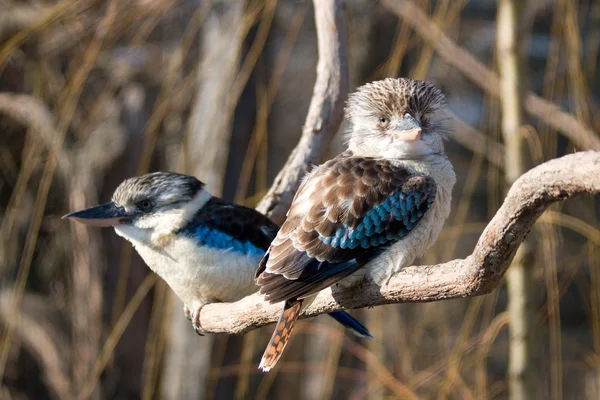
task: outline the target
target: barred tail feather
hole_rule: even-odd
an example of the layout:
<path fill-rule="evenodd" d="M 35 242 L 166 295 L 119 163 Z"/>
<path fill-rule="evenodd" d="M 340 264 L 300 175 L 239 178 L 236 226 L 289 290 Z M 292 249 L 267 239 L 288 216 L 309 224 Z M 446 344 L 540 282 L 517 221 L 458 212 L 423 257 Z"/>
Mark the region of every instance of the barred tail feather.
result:
<path fill-rule="evenodd" d="M 302 308 L 302 300 L 298 301 L 286 301 L 284 307 L 283 311 L 278 322 L 268 345 L 262 357 L 259 367 L 262 371 L 267 372 L 273 368 L 281 356 L 291 336 L 292 331 L 294 327 Z"/>

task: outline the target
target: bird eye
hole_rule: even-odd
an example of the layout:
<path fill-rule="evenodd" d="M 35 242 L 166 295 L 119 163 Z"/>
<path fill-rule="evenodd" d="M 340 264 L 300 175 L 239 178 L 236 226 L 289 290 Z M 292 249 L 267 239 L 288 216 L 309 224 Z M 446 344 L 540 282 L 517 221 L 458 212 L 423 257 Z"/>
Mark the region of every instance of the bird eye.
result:
<path fill-rule="evenodd" d="M 149 200 L 143 200 L 138 203 L 138 208 L 142 210 L 143 211 L 149 211 L 152 207 L 152 202 Z"/>
<path fill-rule="evenodd" d="M 379 119 L 379 123 L 382 124 L 382 125 L 387 123 L 388 121 L 388 119 L 384 117 L 380 117 Z"/>

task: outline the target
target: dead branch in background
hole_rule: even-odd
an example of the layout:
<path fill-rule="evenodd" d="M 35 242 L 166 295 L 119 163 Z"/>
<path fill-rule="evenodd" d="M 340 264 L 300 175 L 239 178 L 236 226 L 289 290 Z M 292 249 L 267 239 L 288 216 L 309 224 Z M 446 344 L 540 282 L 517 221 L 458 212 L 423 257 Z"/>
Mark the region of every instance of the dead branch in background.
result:
<path fill-rule="evenodd" d="M 43 101 L 31 95 L 10 93 L 0 93 L 0 113 L 29 128 L 32 132 L 38 136 L 41 142 L 45 144 L 49 151 L 54 152 L 58 165 L 59 170 L 65 173 L 72 170 L 69 160 L 63 147 L 58 145 L 56 140 L 57 136 L 54 117 Z"/>
<path fill-rule="evenodd" d="M 408 302 L 428 302 L 487 294 L 499 286 L 505 273 L 517 250 L 536 220 L 550 204 L 584 193 L 600 194 L 600 151 L 587 151 L 569 155 L 543 163 L 521 176 L 511 188 L 503 204 L 482 234 L 472 254 L 465 259 L 458 259 L 437 265 L 408 267 L 390 279 L 389 283 L 380 287 L 367 281 L 354 290 L 338 291 L 334 288 L 322 291 L 302 316 L 306 317 L 339 310 L 377 306 L 386 304 Z M 268 304 L 258 295 L 252 295 L 234 303 L 215 303 L 205 306 L 201 313 L 202 326 L 207 332 L 218 333 L 238 334 L 276 321 L 281 311 L 280 304 Z"/>
<path fill-rule="evenodd" d="M 71 379 L 69 373 L 70 353 L 64 350 L 68 348 L 68 339 L 61 330 L 56 327 L 54 323 L 48 323 L 48 321 L 55 321 L 60 319 L 59 313 L 43 297 L 32 294 L 25 295 L 23 299 L 23 309 L 16 312 L 11 306 L 11 301 L 13 294 L 13 289 L 5 288 L 0 293 L 0 323 L 7 325 L 7 319 L 13 318 L 15 325 L 15 331 L 20 343 L 39 363 L 41 373 L 51 393 L 58 399 L 67 399 L 74 398 L 72 390 Z"/>
<path fill-rule="evenodd" d="M 453 132 L 452 140 L 474 153 L 483 155 L 486 159 L 490 163 L 500 170 L 504 170 L 504 161 L 505 149 L 504 145 L 495 141 L 489 136 L 484 134 L 461 119 L 447 108 L 446 113 L 450 119 Z"/>
<path fill-rule="evenodd" d="M 409 0 L 382 0 L 382 4 L 394 12 L 402 21 L 410 26 L 426 41 L 435 48 L 438 55 L 446 62 L 455 67 L 487 93 L 492 96 L 497 97 L 501 95 L 498 75 L 489 69 L 468 52 L 456 44 L 428 17 L 426 13 Z M 575 117 L 551 102 L 536 95 L 531 92 L 526 92 L 524 100 L 524 107 L 527 112 L 560 132 L 582 150 L 600 150 L 600 138 L 588 127 L 583 124 Z"/>
<path fill-rule="evenodd" d="M 267 195 L 260 202 L 257 209 L 278 223 L 282 222 L 304 175 L 312 165 L 318 165 L 329 144 L 337 132 L 343 118 L 343 108 L 349 88 L 349 78 L 345 24 L 342 0 L 313 0 L 318 43 L 318 53 L 317 76 L 309 109 L 303 129 L 300 141 L 277 176 Z"/>
<path fill-rule="evenodd" d="M 117 1 L 111 1 L 81 61 L 74 72 L 67 91 L 69 95 L 61 110 L 56 129 L 51 132 L 53 136 L 50 141 L 49 150 L 50 157 L 44 168 L 38 189 L 32 215 L 23 249 L 11 305 L 13 312 L 17 312 L 24 294 L 26 281 L 30 271 L 48 197 L 55 170 L 63 168 L 62 146 L 69 126 L 75 113 L 77 103 L 83 88 L 83 84 L 100 52 L 105 37 L 117 15 L 116 9 Z M 73 318 L 73 340 L 76 356 L 72 359 L 74 387 L 79 385 L 90 359 L 94 359 L 101 328 L 101 284 L 99 278 L 99 271 L 89 268 L 89 263 L 75 263 L 73 270 L 74 287 L 84 296 L 78 299 L 75 294 Z M 15 327 L 13 319 L 8 319 L 0 354 L 0 382 L 4 376 L 4 372 Z M 4 60 L 11 47 L 7 43 L 0 52 L 0 60 Z M 14 44 L 21 40 L 18 33 L 8 41 Z M 29 123 L 29 120 L 20 118 L 19 121 Z M 25 30 L 20 32 L 21 36 L 26 34 Z"/>
<path fill-rule="evenodd" d="M 506 186 L 510 187 L 526 170 L 528 165 L 525 137 L 521 134 L 522 118 L 522 93 L 523 85 L 522 78 L 520 42 L 518 34 L 518 28 L 522 7 L 514 0 L 501 0 L 498 2 L 496 43 L 498 68 L 500 79 L 500 99 L 502 115 L 501 126 L 503 138 L 506 147 L 504 172 Z M 508 296 L 507 310 L 509 317 L 509 359 L 508 372 L 509 396 L 511 400 L 526 400 L 536 396 L 533 382 L 534 370 L 532 366 L 534 343 L 534 330 L 535 319 L 533 309 L 535 290 L 533 275 L 534 262 L 532 240 L 531 236 L 523 242 L 516 253 L 506 277 Z"/>
<path fill-rule="evenodd" d="M 49 11 L 50 7 L 44 5 L 14 4 L 4 4 L 4 1 L 2 5 L 3 9 L 0 15 L 0 40 L 12 32 L 34 25 Z"/>

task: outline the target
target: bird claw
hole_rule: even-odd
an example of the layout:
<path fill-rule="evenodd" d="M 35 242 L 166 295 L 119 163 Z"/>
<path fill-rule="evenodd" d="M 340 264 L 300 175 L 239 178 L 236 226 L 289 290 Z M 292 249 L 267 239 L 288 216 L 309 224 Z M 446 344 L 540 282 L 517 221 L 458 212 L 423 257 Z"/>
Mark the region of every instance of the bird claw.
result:
<path fill-rule="evenodd" d="M 186 318 L 191 321 L 194 329 L 197 334 L 201 336 L 204 336 L 204 331 L 202 328 L 200 321 L 200 312 L 203 307 L 203 305 L 199 307 L 194 311 L 191 310 L 188 306 L 184 304 L 183 309 Z"/>
<path fill-rule="evenodd" d="M 201 336 L 204 336 L 204 331 L 202 328 L 200 321 L 200 313 L 203 306 L 201 306 L 191 313 L 191 318 L 192 324 L 196 333 Z"/>
<path fill-rule="evenodd" d="M 183 309 L 183 311 L 185 316 L 188 320 L 192 321 L 192 314 L 190 308 L 188 306 L 184 304 Z"/>

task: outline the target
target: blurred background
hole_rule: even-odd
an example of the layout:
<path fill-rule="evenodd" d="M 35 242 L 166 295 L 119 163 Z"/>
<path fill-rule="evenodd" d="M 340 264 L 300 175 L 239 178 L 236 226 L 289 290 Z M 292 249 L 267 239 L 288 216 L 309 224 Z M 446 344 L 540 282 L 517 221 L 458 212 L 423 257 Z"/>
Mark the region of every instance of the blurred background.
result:
<path fill-rule="evenodd" d="M 0 0 L 0 398 L 5 399 L 223 399 L 438 398 L 461 399 L 506 398 L 597 399 L 600 395 L 600 239 L 598 198 L 582 196 L 551 207 L 536 224 L 507 277 L 525 285 L 504 285 L 487 296 L 423 304 L 402 304 L 352 311 L 372 329 L 377 341 L 355 340 L 325 316 L 301 321 L 279 367 L 266 375 L 256 368 L 273 327 L 267 326 L 242 336 L 196 335 L 168 287 L 151 273 L 128 244 L 109 229 L 89 229 L 60 219 L 65 213 L 107 201 L 123 178 L 159 169 L 190 173 L 207 183 L 211 192 L 253 207 L 264 194 L 299 139 L 311 96 L 317 58 L 314 6 L 308 0 Z M 348 44 L 351 89 L 366 82 L 387 77 L 407 76 L 432 81 L 445 92 L 456 136 L 445 146 L 458 175 L 453 211 L 435 247 L 419 263 L 434 264 L 468 256 L 485 226 L 499 207 L 509 184 L 523 171 L 542 162 L 578 150 L 598 147 L 600 84 L 600 2 L 592 0 L 516 0 L 517 63 L 511 64 L 517 79 L 510 97 L 511 79 L 499 79 L 502 62 L 513 60 L 498 43 L 499 2 L 491 0 L 346 0 L 344 7 Z M 343 124 L 326 157 L 343 149 Z M 509 320 L 523 336 L 509 335 Z M 519 360 L 525 360 L 526 374 L 517 374 Z M 514 110 L 517 120 L 501 119 Z"/>

